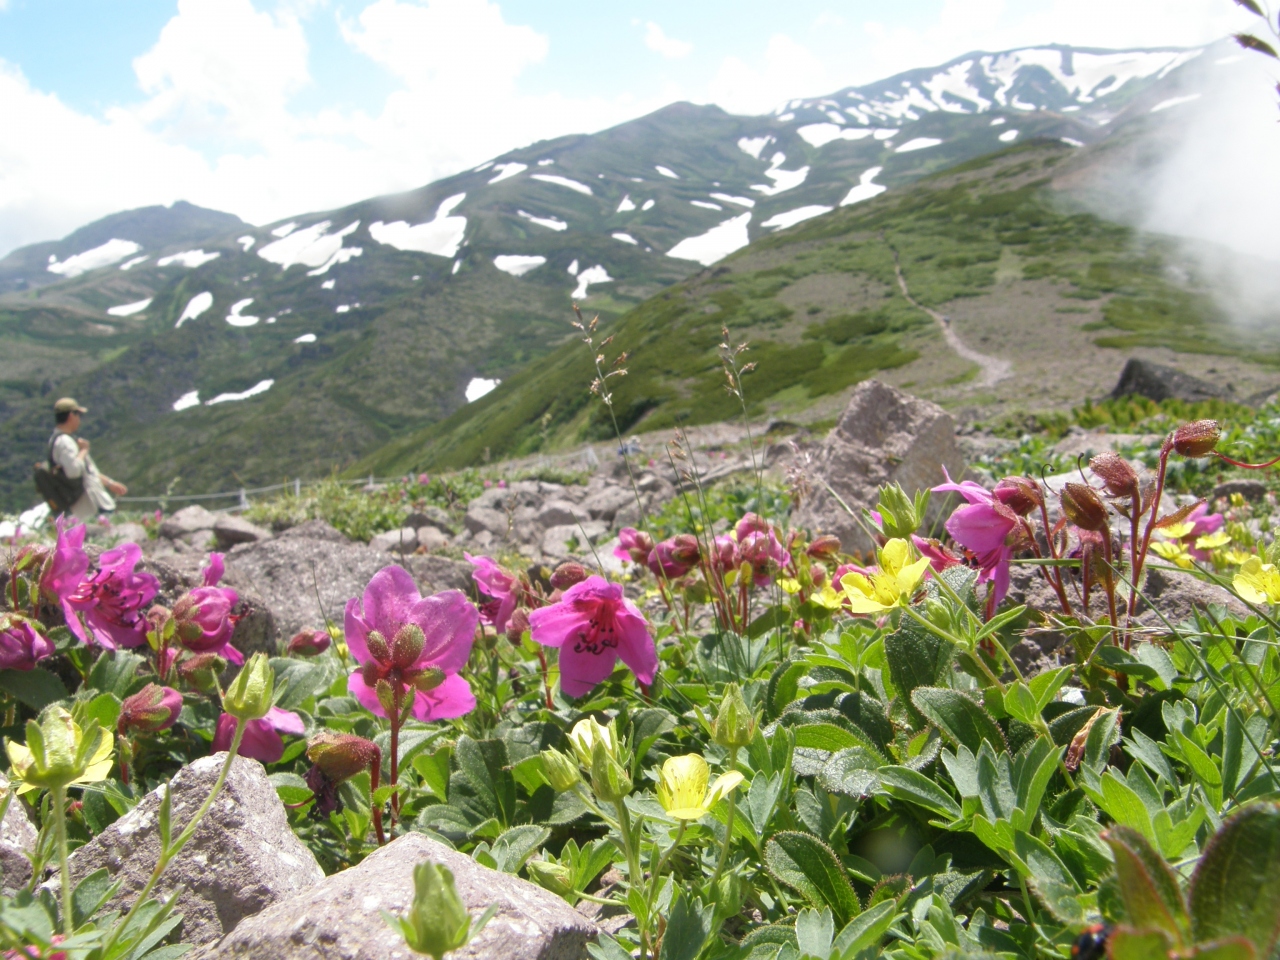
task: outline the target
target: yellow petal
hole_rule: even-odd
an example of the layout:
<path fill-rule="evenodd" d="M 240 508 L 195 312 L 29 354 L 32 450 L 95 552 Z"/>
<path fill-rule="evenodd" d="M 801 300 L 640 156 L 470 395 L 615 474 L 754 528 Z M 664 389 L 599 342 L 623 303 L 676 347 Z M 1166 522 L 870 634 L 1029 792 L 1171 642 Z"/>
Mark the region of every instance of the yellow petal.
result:
<path fill-rule="evenodd" d="M 1213 550 L 1218 548 L 1224 546 L 1232 540 L 1231 536 L 1224 531 L 1219 531 L 1215 533 L 1199 537 L 1195 542 L 1196 549 L 1203 550 Z"/>
<path fill-rule="evenodd" d="M 717 778 L 710 788 L 706 802 L 707 808 L 712 808 L 745 780 L 744 775 L 737 771 L 730 771 Z"/>
<path fill-rule="evenodd" d="M 848 594 L 848 607 L 851 612 L 857 614 L 870 614 L 882 612 L 892 608 L 893 604 L 886 605 L 872 598 L 859 594 Z"/>
<path fill-rule="evenodd" d="M 1267 588 L 1269 579 L 1268 574 L 1275 574 L 1274 565 L 1264 564 L 1258 556 L 1251 556 L 1242 566 L 1233 579 L 1233 584 L 1237 592 L 1248 602 L 1259 604 L 1268 602 Z"/>
<path fill-rule="evenodd" d="M 670 758 L 663 764 L 656 791 L 659 802 L 663 809 L 673 816 L 677 815 L 675 811 L 705 810 L 705 801 L 710 768 L 704 758 L 696 753 Z M 697 819 L 696 815 L 684 819 Z"/>
<path fill-rule="evenodd" d="M 790 595 L 795 595 L 800 591 L 801 585 L 798 580 L 791 578 L 783 578 L 778 581 L 781 588 L 784 592 Z"/>
<path fill-rule="evenodd" d="M 1168 539 L 1177 540 L 1187 536 L 1194 530 L 1194 523 L 1183 522 L 1171 524 L 1159 529 L 1157 533 L 1164 538 Z"/>
<path fill-rule="evenodd" d="M 840 595 L 828 584 L 823 586 L 821 590 L 817 591 L 811 598 L 813 602 L 829 610 L 836 610 L 840 608 L 842 604 Z"/>
<path fill-rule="evenodd" d="M 899 538 L 889 539 L 880 552 L 880 566 L 885 572 L 896 576 L 908 562 L 910 557 L 910 550 L 906 540 Z"/>
<path fill-rule="evenodd" d="M 103 734 L 84 774 L 72 782 L 79 783 L 90 783 L 97 782 L 107 779 L 112 768 L 113 762 L 114 738 L 112 734 L 104 730 Z"/>
<path fill-rule="evenodd" d="M 929 566 L 928 558 L 922 558 L 902 569 L 897 577 L 899 589 L 903 595 L 909 596 L 915 592 L 917 586 L 923 578 L 925 573 Z"/>

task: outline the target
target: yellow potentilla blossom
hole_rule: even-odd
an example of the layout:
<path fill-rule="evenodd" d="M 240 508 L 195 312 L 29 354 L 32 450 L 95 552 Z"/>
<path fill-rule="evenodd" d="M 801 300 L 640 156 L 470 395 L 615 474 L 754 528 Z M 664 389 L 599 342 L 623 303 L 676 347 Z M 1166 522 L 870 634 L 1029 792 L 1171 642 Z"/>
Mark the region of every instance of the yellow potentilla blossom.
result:
<path fill-rule="evenodd" d="M 841 594 L 839 593 L 828 584 L 824 584 L 822 588 L 811 595 L 810 600 L 814 603 L 830 610 L 837 610 L 841 608 L 842 604 Z"/>
<path fill-rule="evenodd" d="M 1245 563 L 1255 555 L 1246 551 L 1233 548 L 1231 549 L 1222 551 L 1219 555 L 1223 561 L 1231 565 L 1239 566 Z"/>
<path fill-rule="evenodd" d="M 1280 573 L 1273 564 L 1263 563 L 1259 557 L 1251 556 L 1243 564 L 1233 579 L 1233 584 L 1238 594 L 1247 601 L 1258 604 L 1280 602 Z"/>
<path fill-rule="evenodd" d="M 1194 529 L 1194 523 L 1182 522 L 1170 524 L 1161 528 L 1156 531 L 1157 535 L 1170 540 L 1179 540 L 1189 535 Z"/>
<path fill-rule="evenodd" d="M 91 756 L 85 754 L 88 748 L 80 727 L 62 707 L 52 708 L 41 724 L 29 720 L 27 728 L 29 746 L 9 740 L 6 744 L 6 751 L 11 765 L 10 778 L 22 782 L 15 792 L 19 795 L 40 789 L 102 781 L 109 775 L 113 762 L 114 736 L 94 724 L 91 728 L 99 738 Z"/>
<path fill-rule="evenodd" d="M 793 578 L 781 578 L 778 582 L 782 590 L 789 595 L 795 595 L 800 591 L 801 585 L 799 581 Z"/>
<path fill-rule="evenodd" d="M 840 581 L 852 613 L 879 613 L 908 601 L 915 592 L 930 564 L 925 557 L 911 563 L 911 550 L 906 540 L 895 538 L 888 541 L 878 553 L 880 570 L 869 578 L 859 573 L 848 573 Z"/>
<path fill-rule="evenodd" d="M 1209 551 L 1222 547 L 1231 542 L 1232 537 L 1224 531 L 1220 531 L 1197 538 L 1195 545 L 1196 549 Z"/>
<path fill-rule="evenodd" d="M 708 814 L 717 803 L 744 781 L 743 775 L 735 770 L 723 774 L 708 788 L 710 770 L 706 760 L 697 753 L 670 758 L 663 764 L 657 788 L 657 800 L 669 816 L 681 820 L 697 820 Z"/>
<path fill-rule="evenodd" d="M 1194 565 L 1194 559 L 1180 541 L 1166 541 L 1164 542 L 1152 542 L 1151 549 L 1158 555 L 1182 568 L 1191 569 Z"/>

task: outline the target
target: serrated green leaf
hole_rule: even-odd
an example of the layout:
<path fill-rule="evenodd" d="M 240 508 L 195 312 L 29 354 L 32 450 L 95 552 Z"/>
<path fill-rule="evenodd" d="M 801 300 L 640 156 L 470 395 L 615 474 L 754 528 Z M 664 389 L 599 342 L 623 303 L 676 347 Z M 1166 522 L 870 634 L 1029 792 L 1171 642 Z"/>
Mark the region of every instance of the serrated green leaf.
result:
<path fill-rule="evenodd" d="M 955 649 L 954 645 L 926 630 L 914 621 L 905 619 L 900 629 L 884 638 L 884 652 L 892 682 L 901 697 L 909 704 L 914 704 L 910 694 L 918 687 L 939 687 L 949 682 Z"/>
<path fill-rule="evenodd" d="M 818 783 L 827 791 L 857 798 L 872 795 L 880 782 L 876 772 L 883 764 L 883 758 L 862 746 L 854 746 L 839 751 L 833 754 L 818 776 Z"/>
<path fill-rule="evenodd" d="M 1174 945 L 1167 935 L 1157 930 L 1140 932 L 1124 927 L 1119 927 L 1110 932 L 1107 943 L 1107 955 L 1110 960 L 1167 960 Z"/>
<path fill-rule="evenodd" d="M 829 847 L 813 835 L 795 831 L 782 831 L 769 840 L 765 850 L 765 865 L 779 881 L 796 890 L 817 906 L 828 905 L 839 924 L 843 925 L 860 912 L 860 904 L 843 867 Z"/>
<path fill-rule="evenodd" d="M 1114 856 L 1120 895 L 1124 903 L 1128 923 L 1138 929 L 1156 929 L 1165 932 L 1177 946 L 1181 946 L 1189 927 L 1186 905 L 1174 873 L 1148 839 L 1136 830 L 1122 826 L 1115 826 L 1102 835 L 1111 848 Z"/>
<path fill-rule="evenodd" d="M 1257 948 L 1259 957 L 1270 957 L 1280 939 L 1280 803 L 1257 803 L 1243 808 L 1227 819 L 1208 844 L 1192 879 L 1190 897 L 1192 934 L 1197 943 L 1239 935 L 1247 937 Z"/>
<path fill-rule="evenodd" d="M 1003 700 L 1005 710 L 1013 717 L 1033 726 L 1039 718 L 1040 712 L 1036 697 L 1026 683 L 1018 681 L 1005 689 Z"/>
<path fill-rule="evenodd" d="M 997 753 L 1006 749 L 1005 739 L 997 724 L 983 708 L 961 691 L 938 687 L 919 687 L 911 692 L 912 703 L 929 721 L 935 724 L 949 741 L 964 745 L 976 754 L 985 740 Z"/>
<path fill-rule="evenodd" d="M 961 807 L 942 787 L 919 772 L 900 766 L 887 766 L 879 771 L 882 791 L 895 798 L 915 804 L 951 820 L 960 819 Z"/>
<path fill-rule="evenodd" d="M 38 711 L 50 704 L 66 698 L 69 694 L 62 682 L 57 676 L 37 666 L 30 670 L 0 670 L 0 691 L 9 695 L 32 710 Z"/>

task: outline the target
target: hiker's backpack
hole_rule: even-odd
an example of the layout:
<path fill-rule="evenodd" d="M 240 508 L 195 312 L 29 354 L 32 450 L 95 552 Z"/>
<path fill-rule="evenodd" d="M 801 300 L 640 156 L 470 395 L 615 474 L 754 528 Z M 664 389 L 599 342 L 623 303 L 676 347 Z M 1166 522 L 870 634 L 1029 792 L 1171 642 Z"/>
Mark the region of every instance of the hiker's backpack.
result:
<path fill-rule="evenodd" d="M 64 513 L 84 494 L 84 477 L 68 478 L 62 468 L 53 462 L 53 448 L 58 436 L 56 431 L 50 439 L 47 450 L 46 462 L 34 464 L 33 477 L 37 491 L 50 508 L 52 516 Z"/>

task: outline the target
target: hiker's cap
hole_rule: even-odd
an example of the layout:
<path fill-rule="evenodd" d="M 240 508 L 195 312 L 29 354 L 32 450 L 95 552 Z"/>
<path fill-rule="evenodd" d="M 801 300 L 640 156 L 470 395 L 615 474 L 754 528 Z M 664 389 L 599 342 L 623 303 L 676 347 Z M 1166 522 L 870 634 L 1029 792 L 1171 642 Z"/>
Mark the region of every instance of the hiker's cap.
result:
<path fill-rule="evenodd" d="M 66 397 L 57 400 L 54 406 L 54 412 L 59 414 L 73 412 L 84 413 L 88 412 L 87 408 L 79 405 L 75 399 Z"/>

